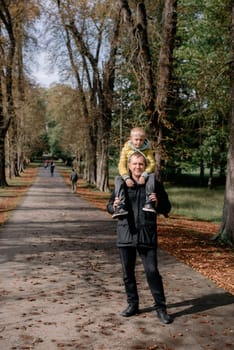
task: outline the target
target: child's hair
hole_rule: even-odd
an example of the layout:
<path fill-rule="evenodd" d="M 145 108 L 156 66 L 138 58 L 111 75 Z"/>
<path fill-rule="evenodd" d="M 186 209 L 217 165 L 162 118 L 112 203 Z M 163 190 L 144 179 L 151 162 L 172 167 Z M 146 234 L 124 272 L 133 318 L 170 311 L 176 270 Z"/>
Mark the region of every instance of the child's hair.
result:
<path fill-rule="evenodd" d="M 140 133 L 145 135 L 146 134 L 144 129 L 140 127 L 135 127 L 133 128 L 132 128 L 130 132 L 130 136 L 131 136 L 135 133 Z"/>

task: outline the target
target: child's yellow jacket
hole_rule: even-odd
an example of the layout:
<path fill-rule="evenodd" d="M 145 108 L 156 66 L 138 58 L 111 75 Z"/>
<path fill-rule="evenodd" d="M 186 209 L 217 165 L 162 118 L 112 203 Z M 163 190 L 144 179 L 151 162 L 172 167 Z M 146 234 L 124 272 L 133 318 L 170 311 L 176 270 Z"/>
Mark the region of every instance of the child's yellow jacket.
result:
<path fill-rule="evenodd" d="M 153 151 L 151 147 L 151 145 L 148 139 L 145 139 L 144 144 L 139 148 L 138 149 L 134 147 L 130 141 L 127 141 L 124 145 L 121 152 L 118 167 L 119 173 L 122 177 L 125 180 L 131 176 L 129 176 L 128 165 L 128 161 L 130 156 L 136 151 L 140 153 L 146 158 L 147 164 L 145 171 L 142 175 L 146 178 L 147 178 L 149 173 L 153 173 L 155 170 L 155 160 Z"/>

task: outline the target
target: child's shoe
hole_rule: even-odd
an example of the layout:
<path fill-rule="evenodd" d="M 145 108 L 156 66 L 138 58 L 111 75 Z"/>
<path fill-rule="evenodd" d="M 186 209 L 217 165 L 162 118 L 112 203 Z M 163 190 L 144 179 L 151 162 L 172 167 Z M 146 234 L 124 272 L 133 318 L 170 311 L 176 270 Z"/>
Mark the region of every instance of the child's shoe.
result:
<path fill-rule="evenodd" d="M 146 203 L 142 209 L 144 211 L 155 213 L 156 213 L 155 207 L 153 202 L 151 201 L 150 201 L 146 202 Z"/>
<path fill-rule="evenodd" d="M 112 218 L 116 218 L 127 215 L 128 213 L 128 211 L 124 209 L 123 205 L 121 204 L 117 206 L 112 216 Z"/>

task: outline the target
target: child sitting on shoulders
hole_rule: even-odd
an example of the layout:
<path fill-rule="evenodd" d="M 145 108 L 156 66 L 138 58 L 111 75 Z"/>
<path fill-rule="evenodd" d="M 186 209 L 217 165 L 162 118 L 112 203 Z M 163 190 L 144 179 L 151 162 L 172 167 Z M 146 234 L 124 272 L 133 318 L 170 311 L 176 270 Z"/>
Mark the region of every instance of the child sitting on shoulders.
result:
<path fill-rule="evenodd" d="M 146 138 L 146 134 L 143 128 L 139 127 L 136 127 L 130 130 L 130 139 L 126 141 L 121 151 L 120 158 L 118 166 L 119 173 L 120 175 L 115 177 L 115 194 L 120 200 L 119 204 L 112 216 L 113 218 L 117 218 L 128 214 L 125 201 L 125 193 L 124 186 L 131 187 L 136 185 L 130 177 L 128 170 L 128 161 L 130 156 L 135 152 L 139 152 L 144 156 L 146 160 L 147 166 L 144 172 L 142 173 L 138 183 L 138 185 L 146 184 L 146 203 L 142 209 L 145 211 L 156 213 L 155 207 L 154 203 L 150 201 L 149 196 L 154 190 L 155 178 L 155 160 L 153 151 L 151 147 L 150 141 Z"/>

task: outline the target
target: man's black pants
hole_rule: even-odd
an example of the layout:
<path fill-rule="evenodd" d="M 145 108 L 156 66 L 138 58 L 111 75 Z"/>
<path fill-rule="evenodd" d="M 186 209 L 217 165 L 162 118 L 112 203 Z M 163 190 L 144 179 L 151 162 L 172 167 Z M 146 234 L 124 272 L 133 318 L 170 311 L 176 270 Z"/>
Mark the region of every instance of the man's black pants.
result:
<path fill-rule="evenodd" d="M 119 248 L 119 249 L 123 272 L 123 278 L 125 286 L 127 297 L 127 301 L 129 305 L 139 305 L 139 299 L 135 275 L 135 270 L 137 251 L 141 259 L 143 264 L 147 279 L 148 283 L 150 289 L 156 305 L 156 309 L 166 309 L 164 289 L 161 276 L 159 273 L 157 265 L 157 253 L 156 249 L 128 247 Z"/>

